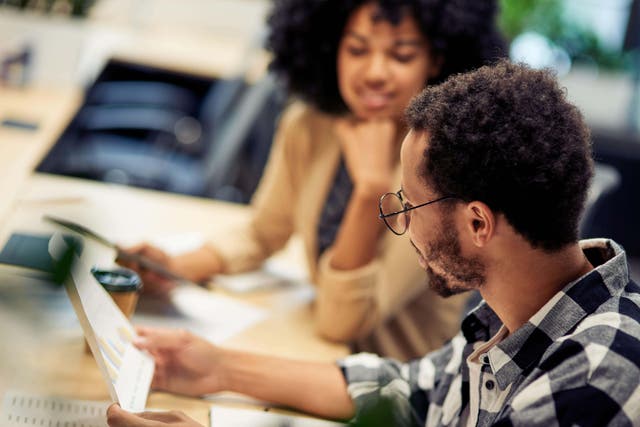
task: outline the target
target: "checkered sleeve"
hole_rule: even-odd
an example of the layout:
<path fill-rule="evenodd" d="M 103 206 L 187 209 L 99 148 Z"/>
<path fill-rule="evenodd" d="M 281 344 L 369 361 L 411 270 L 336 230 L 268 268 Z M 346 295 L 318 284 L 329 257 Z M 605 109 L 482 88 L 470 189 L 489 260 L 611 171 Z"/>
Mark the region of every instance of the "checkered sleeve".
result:
<path fill-rule="evenodd" d="M 441 349 L 422 358 L 405 363 L 367 353 L 357 354 L 338 361 L 348 385 L 348 391 L 356 407 L 356 425 L 424 426 L 430 407 L 440 406 L 447 395 L 453 378 L 459 373 L 465 339 L 460 334 Z M 374 423 L 367 422 L 374 419 Z"/>
<path fill-rule="evenodd" d="M 622 329 L 612 328 L 611 323 L 624 323 L 624 319 L 616 313 L 606 313 L 607 319 L 589 319 L 594 322 L 601 321 L 600 326 L 587 329 L 560 343 L 530 376 L 531 380 L 513 399 L 502 420 L 495 425 L 504 426 L 542 426 L 561 425 L 600 426 L 611 425 L 629 426 L 640 424 L 640 361 L 632 355 L 640 354 L 640 338 L 628 334 Z"/>

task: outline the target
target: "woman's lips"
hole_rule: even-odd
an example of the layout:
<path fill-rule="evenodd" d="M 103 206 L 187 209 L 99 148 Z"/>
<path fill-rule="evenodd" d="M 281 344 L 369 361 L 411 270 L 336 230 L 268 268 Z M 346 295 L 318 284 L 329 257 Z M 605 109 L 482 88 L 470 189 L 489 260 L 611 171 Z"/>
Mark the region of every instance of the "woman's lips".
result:
<path fill-rule="evenodd" d="M 364 106 L 369 109 L 381 109 L 387 107 L 391 102 L 392 96 L 389 94 L 373 92 L 360 94 L 360 99 Z"/>

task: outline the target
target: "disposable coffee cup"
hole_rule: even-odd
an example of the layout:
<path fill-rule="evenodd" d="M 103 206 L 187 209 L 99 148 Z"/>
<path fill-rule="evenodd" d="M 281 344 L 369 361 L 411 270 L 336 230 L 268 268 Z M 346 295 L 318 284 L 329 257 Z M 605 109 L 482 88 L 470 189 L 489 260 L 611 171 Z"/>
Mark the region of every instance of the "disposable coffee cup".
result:
<path fill-rule="evenodd" d="M 111 269 L 103 269 L 95 267 L 90 271 L 96 279 L 109 294 L 118 307 L 129 320 L 135 311 L 139 295 L 142 289 L 142 281 L 136 272 L 130 269 L 120 267 Z M 85 340 L 85 351 L 90 354 L 90 348 Z"/>

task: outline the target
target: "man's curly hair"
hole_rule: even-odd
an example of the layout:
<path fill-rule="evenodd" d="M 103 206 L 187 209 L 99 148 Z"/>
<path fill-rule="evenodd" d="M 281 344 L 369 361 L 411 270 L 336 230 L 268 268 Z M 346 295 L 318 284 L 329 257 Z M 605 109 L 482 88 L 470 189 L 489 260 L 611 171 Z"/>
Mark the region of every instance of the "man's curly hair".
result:
<path fill-rule="evenodd" d="M 408 13 L 415 18 L 422 32 L 430 43 L 432 54 L 443 59 L 440 75 L 428 83 L 439 83 L 452 74 L 465 72 L 505 56 L 506 45 L 495 25 L 497 9 L 495 0 L 274 0 L 274 6 L 268 18 L 269 32 L 266 48 L 274 54 L 269 68 L 282 77 L 290 92 L 327 113 L 342 113 L 348 110 L 339 92 L 336 71 L 337 49 L 349 16 L 360 6 L 373 1 L 379 5 L 383 17 L 394 24 L 399 23 L 404 14 Z"/>
<path fill-rule="evenodd" d="M 441 85 L 428 88 L 413 100 L 406 113 L 407 121 L 411 129 L 428 133 L 423 161 L 418 174 L 440 195 L 455 195 L 468 202 L 475 200 L 484 202 L 494 211 L 503 213 L 509 223 L 534 246 L 552 252 L 578 240 L 578 226 L 593 171 L 590 134 L 578 109 L 567 101 L 565 94 L 550 71 L 533 70 L 524 65 L 500 61 L 492 66 L 485 66 L 473 72 L 452 77 Z"/>

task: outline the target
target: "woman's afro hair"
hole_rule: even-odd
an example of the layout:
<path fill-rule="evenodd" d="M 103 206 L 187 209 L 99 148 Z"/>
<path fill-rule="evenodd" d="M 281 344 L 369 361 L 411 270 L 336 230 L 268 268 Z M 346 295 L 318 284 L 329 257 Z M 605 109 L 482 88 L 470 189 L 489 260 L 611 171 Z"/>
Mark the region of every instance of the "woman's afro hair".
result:
<path fill-rule="evenodd" d="M 268 18 L 269 32 L 266 48 L 274 54 L 269 68 L 283 79 L 290 92 L 327 113 L 342 113 L 348 110 L 339 92 L 336 71 L 337 49 L 348 19 L 357 8 L 368 2 L 376 1 L 384 18 L 397 25 L 406 12 L 414 17 L 429 43 L 434 56 L 442 58 L 441 74 L 428 83 L 432 84 L 444 81 L 450 75 L 467 71 L 492 62 L 505 55 L 506 45 L 495 25 L 497 6 L 495 0 L 276 0 Z"/>

